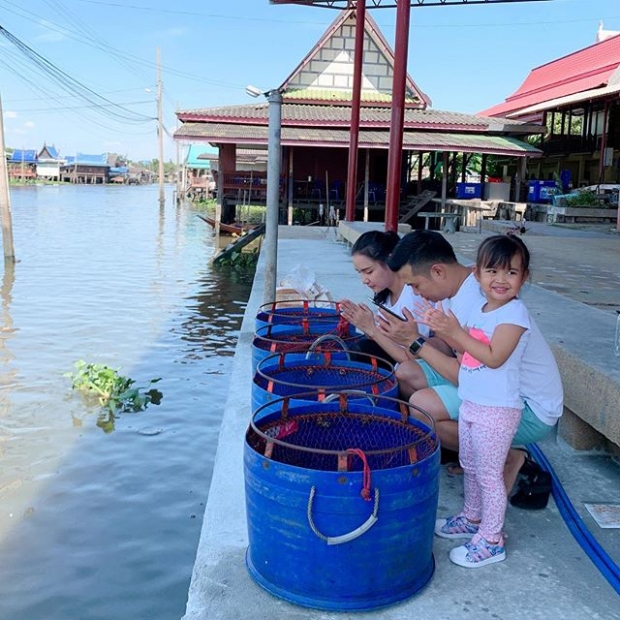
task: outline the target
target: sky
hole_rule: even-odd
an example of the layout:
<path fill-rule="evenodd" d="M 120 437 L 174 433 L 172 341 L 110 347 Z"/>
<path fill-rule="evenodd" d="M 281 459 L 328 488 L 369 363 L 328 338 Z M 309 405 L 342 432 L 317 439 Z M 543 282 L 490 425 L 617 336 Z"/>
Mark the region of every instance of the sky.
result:
<path fill-rule="evenodd" d="M 270 5 L 269 0 L 208 0 L 172 3 L 159 0 L 31 0 L 27 3 L 0 0 L 0 93 L 4 115 L 5 145 L 10 148 L 40 149 L 44 143 L 55 146 L 62 155 L 116 153 L 135 161 L 157 159 L 157 56 L 159 50 L 163 91 L 164 161 L 174 161 L 184 156 L 185 147 L 179 147 L 171 137 L 177 125 L 176 110 L 252 103 L 244 89 L 249 83 L 265 91 L 279 86 L 297 66 L 337 16 L 339 11 L 317 6 Z M 620 0 L 539 0 L 478 5 L 462 3 L 431 7 L 414 0 L 410 18 L 408 72 L 420 89 L 430 96 L 434 110 L 476 113 L 501 102 L 515 91 L 533 68 L 593 44 L 600 20 L 606 29 L 620 31 Z M 393 49 L 396 18 L 395 8 L 378 8 L 370 12 Z"/>

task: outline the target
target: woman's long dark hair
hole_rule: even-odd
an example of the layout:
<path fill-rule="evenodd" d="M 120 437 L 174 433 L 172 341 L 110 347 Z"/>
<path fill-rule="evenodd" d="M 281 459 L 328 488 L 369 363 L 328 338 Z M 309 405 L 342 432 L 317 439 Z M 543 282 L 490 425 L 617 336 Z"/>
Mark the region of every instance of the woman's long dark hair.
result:
<path fill-rule="evenodd" d="M 365 256 L 370 259 L 387 265 L 388 258 L 398 242 L 400 238 L 396 232 L 392 231 L 381 231 L 375 230 L 363 233 L 355 242 L 352 247 L 351 252 L 352 256 L 358 254 Z M 384 289 L 374 295 L 374 300 L 379 303 L 384 303 L 388 300 L 390 292 L 389 289 Z"/>

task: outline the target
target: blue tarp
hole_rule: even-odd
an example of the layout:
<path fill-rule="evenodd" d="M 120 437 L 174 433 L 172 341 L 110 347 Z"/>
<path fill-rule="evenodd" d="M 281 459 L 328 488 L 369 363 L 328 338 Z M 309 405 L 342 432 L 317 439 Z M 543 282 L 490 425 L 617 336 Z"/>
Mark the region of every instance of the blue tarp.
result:
<path fill-rule="evenodd" d="M 67 165 L 81 165 L 96 166 L 109 167 L 107 160 L 107 154 L 102 154 L 98 155 L 78 153 L 77 152 L 76 156 L 67 156 L 66 161 Z"/>
<path fill-rule="evenodd" d="M 109 172 L 110 175 L 113 176 L 124 175 L 128 174 L 128 167 L 124 166 L 120 167 L 110 167 Z"/>

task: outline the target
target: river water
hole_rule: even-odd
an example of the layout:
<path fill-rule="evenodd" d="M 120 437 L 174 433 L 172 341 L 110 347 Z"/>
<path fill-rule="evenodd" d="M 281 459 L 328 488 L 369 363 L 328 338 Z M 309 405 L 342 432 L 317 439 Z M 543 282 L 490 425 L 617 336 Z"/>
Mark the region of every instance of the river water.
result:
<path fill-rule="evenodd" d="M 16 261 L 14 270 L 3 268 L 0 299 L 0 620 L 171 620 L 183 616 L 212 468 L 220 420 L 223 412 L 236 340 L 251 287 L 252 274 L 234 277 L 211 271 L 209 264 L 215 241 L 207 225 L 186 205 L 177 206 L 168 187 L 165 209 L 159 208 L 157 187 L 46 186 L 11 189 L 11 199 Z M 122 413 L 105 432 L 97 423 L 99 410 L 71 389 L 71 381 L 65 375 L 77 360 L 110 365 L 141 385 L 158 376 L 163 402 L 138 413 Z"/>

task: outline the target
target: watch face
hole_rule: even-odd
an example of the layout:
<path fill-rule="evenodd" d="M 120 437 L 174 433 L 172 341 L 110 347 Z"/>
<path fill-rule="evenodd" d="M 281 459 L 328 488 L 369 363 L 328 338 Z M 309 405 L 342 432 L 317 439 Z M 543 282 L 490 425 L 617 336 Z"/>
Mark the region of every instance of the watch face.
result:
<path fill-rule="evenodd" d="M 417 354 L 422 346 L 425 342 L 425 338 L 421 337 L 417 339 L 409 346 L 410 353 Z"/>

